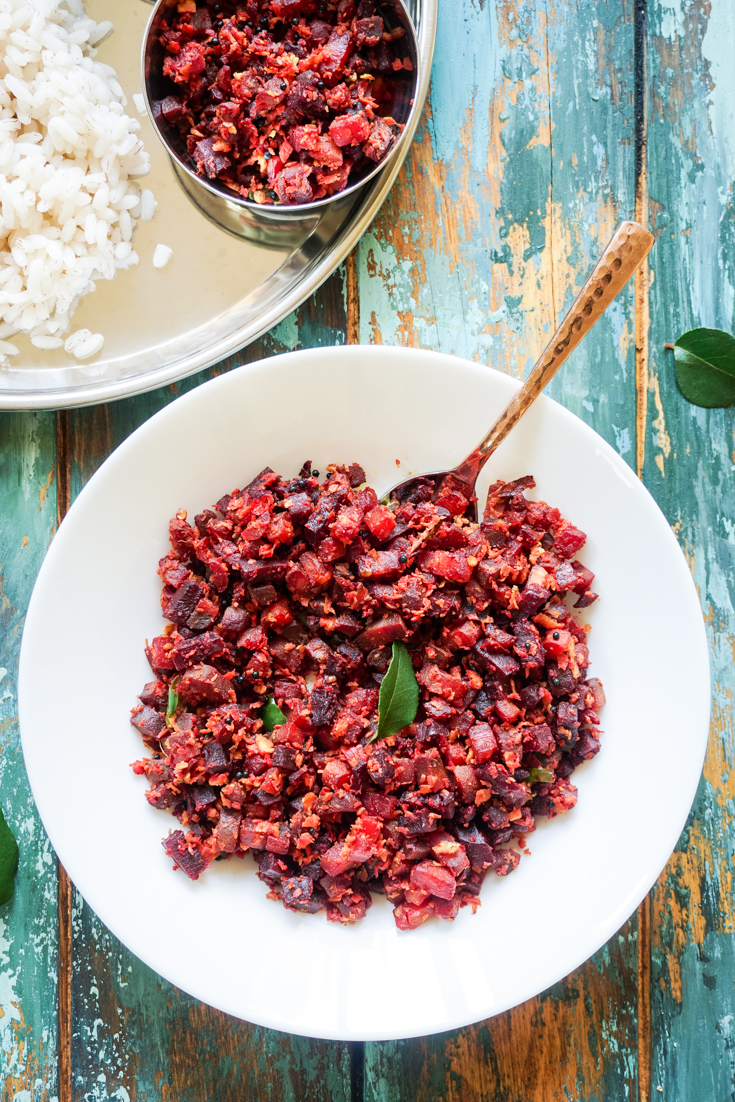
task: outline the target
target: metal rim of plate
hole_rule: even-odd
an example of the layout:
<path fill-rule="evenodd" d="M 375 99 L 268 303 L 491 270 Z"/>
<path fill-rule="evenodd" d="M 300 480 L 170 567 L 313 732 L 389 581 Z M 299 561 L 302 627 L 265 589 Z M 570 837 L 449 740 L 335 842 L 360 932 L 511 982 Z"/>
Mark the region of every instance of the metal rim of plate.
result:
<path fill-rule="evenodd" d="M 269 277 L 254 294 L 262 301 L 262 309 L 237 329 L 196 353 L 173 360 L 144 374 L 120 379 L 94 381 L 64 389 L 23 391 L 18 389 L 0 391 L 0 410 L 30 410 L 78 408 L 141 394 L 181 380 L 238 352 L 278 324 L 318 289 L 353 249 L 383 204 L 408 154 L 428 92 L 435 42 L 439 0 L 406 0 L 417 34 L 421 70 L 416 93 L 418 107 L 400 140 L 401 147 L 384 171 L 370 182 L 354 201 L 344 206 L 334 204 L 323 212 L 313 231 L 276 272 Z"/>

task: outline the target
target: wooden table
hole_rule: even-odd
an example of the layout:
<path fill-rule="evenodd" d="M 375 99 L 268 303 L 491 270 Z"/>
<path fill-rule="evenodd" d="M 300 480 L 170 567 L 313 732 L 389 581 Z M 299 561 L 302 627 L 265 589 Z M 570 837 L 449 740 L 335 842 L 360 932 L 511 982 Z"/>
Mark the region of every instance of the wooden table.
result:
<path fill-rule="evenodd" d="M 19 1102 L 160 1102 L 410 1102 L 664 1099 L 668 1102 L 724 1102 L 735 1090 L 735 943 L 733 935 L 733 703 L 735 492 L 732 412 L 696 410 L 681 399 L 665 343 L 696 324 L 734 328 L 735 6 L 732 0 L 442 0 L 432 94 L 412 154 L 384 209 L 349 261 L 314 297 L 264 339 L 206 374 L 136 399 L 76 412 L 4 414 L 0 421 L 0 561 L 2 806 L 19 839 L 22 861 L 14 899 L 0 910 L 0 1036 L 4 1099 Z M 311 1041 L 249 1026 L 193 1001 L 151 972 L 115 940 L 69 885 L 40 826 L 24 773 L 17 722 L 15 685 L 20 635 L 33 581 L 61 516 L 100 462 L 141 422 L 185 390 L 239 363 L 300 347 L 356 342 L 407 344 L 455 353 L 521 376 L 527 370 L 618 220 L 634 215 L 653 229 L 658 241 L 650 262 L 556 379 L 550 393 L 609 440 L 644 480 L 671 522 L 693 570 L 711 638 L 714 704 L 710 749 L 696 802 L 682 838 L 650 897 L 600 952 L 558 986 L 506 1014 L 457 1032 L 408 1042 L 356 1045 Z M 84 809 L 69 807 L 85 831 Z"/>

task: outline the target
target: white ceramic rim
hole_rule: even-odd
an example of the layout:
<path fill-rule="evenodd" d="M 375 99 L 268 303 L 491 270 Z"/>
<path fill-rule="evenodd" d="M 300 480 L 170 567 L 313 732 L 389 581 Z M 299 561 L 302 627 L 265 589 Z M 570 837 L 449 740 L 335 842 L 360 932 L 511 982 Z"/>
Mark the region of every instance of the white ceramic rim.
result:
<path fill-rule="evenodd" d="M 246 1019 L 260 1026 L 317 1037 L 341 1040 L 384 1040 L 405 1038 L 462 1027 L 501 1012 L 538 994 L 574 970 L 606 943 L 647 894 L 666 863 L 687 820 L 699 780 L 701 763 L 706 752 L 710 710 L 710 689 L 708 647 L 699 600 L 681 549 L 658 505 L 621 458 L 598 434 L 554 401 L 543 396 L 538 400 L 539 416 L 551 416 L 561 429 L 577 434 L 607 464 L 641 504 L 661 542 L 675 586 L 677 614 L 685 628 L 682 638 L 687 649 L 692 688 L 688 693 L 690 759 L 674 806 L 668 802 L 660 807 L 666 826 L 656 838 L 646 838 L 646 872 L 640 873 L 615 911 L 599 922 L 592 937 L 580 937 L 574 952 L 567 952 L 562 963 L 546 963 L 519 984 L 510 1002 L 436 1021 L 430 1031 L 425 1026 L 400 1029 L 323 1030 L 316 1013 L 296 1020 L 250 1010 Z M 506 401 L 518 386 L 517 381 L 481 366 L 438 353 L 395 348 L 355 346 L 301 351 L 252 364 L 210 381 L 166 407 L 133 433 L 106 461 L 81 492 L 53 542 L 40 573 L 26 618 L 19 677 L 19 708 L 24 752 L 31 785 L 46 830 L 62 864 L 92 908 L 126 946 L 156 971 L 160 966 L 147 950 L 145 929 L 133 933 L 111 899 L 99 894 L 85 866 L 84 852 L 56 811 L 46 813 L 50 779 L 44 775 L 43 733 L 34 729 L 34 690 L 42 671 L 34 670 L 32 652 L 43 635 L 45 604 L 52 598 L 54 582 L 59 582 L 57 565 L 85 532 L 79 527 L 89 501 L 110 472 L 124 467 L 140 445 L 176 422 L 181 411 L 201 405 L 203 394 L 226 397 L 228 389 L 266 372 L 276 379 L 279 370 L 319 361 L 345 369 L 344 360 L 376 364 L 387 355 L 413 372 L 430 363 L 456 373 L 461 370 L 478 378 L 485 373 Z M 201 985 L 187 983 L 186 975 L 166 971 L 166 978 L 203 1002 L 213 1001 Z M 235 1003 L 220 998 L 215 1005 L 225 1012 L 245 1018 Z M 214 498 L 224 487 L 213 487 Z M 440 923 L 440 932 L 452 925 Z M 318 922 L 320 917 L 300 916 Z"/>

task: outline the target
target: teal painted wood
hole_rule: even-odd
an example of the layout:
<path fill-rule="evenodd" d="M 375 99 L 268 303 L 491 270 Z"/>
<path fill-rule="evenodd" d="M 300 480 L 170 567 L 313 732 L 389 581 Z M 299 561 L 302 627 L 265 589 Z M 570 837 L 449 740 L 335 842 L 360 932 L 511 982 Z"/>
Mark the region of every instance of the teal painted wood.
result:
<path fill-rule="evenodd" d="M 0 801 L 4 815 L 19 843 L 20 859 L 14 897 L 0 909 L 0 1080 L 2 1097 L 20 1102 L 47 1102 L 56 1095 L 57 1020 L 56 860 L 36 813 L 23 764 L 17 717 L 17 668 L 23 623 L 33 584 L 56 524 L 56 489 L 54 481 L 55 443 L 53 414 L 0 414 Z"/>
<path fill-rule="evenodd" d="M 352 1098 L 352 1059 L 349 1045 L 312 1041 L 253 1027 L 196 1002 L 151 971 L 116 940 L 77 894 L 74 911 L 73 1043 L 72 1062 L 74 1102 L 200 1102 L 239 1102 L 266 1098 L 281 1102 L 358 1102 Z M 346 327 L 344 271 L 333 276 L 321 291 L 262 340 L 211 371 L 140 397 L 69 414 L 72 499 L 108 454 L 149 416 L 208 377 L 263 356 L 304 347 L 344 343 Z"/>
<path fill-rule="evenodd" d="M 360 340 L 417 345 L 462 355 L 521 376 L 529 369 L 618 221 L 634 214 L 633 5 L 625 0 L 576 0 L 553 6 L 542 0 L 465 0 L 442 5 L 429 111 L 407 167 L 378 219 L 359 245 Z M 416 1095 L 422 1099 L 454 1100 L 574 1098 L 580 1102 L 637 1097 L 636 1012 L 637 922 L 635 917 L 588 964 L 543 996 L 480 1026 L 422 1041 L 366 1046 L 366 1100 L 392 1102 Z M 631 289 L 622 296 L 553 383 L 552 394 L 602 434 L 628 462 L 635 462 L 636 401 L 633 295 Z"/>
<path fill-rule="evenodd" d="M 732 875 L 735 838 L 733 823 L 733 722 L 735 619 L 735 508 L 733 442 L 735 418 L 734 410 L 705 411 L 686 404 L 675 385 L 672 357 L 662 346 L 696 324 L 735 330 L 735 220 L 733 216 L 733 180 L 735 176 L 735 9 L 729 0 L 657 2 L 649 3 L 649 117 L 648 164 L 652 227 L 659 238 L 652 260 L 649 412 L 645 478 L 674 528 L 693 569 L 710 635 L 714 701 L 709 753 L 698 795 L 686 830 L 653 897 L 653 1084 L 669 1102 L 735 1098 L 733 1026 L 735 1019 L 735 955 Z"/>

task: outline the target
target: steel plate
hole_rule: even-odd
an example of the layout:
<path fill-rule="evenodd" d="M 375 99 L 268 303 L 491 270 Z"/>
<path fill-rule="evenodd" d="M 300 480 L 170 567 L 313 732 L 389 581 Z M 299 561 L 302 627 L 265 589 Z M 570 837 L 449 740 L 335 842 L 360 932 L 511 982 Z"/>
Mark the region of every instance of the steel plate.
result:
<path fill-rule="evenodd" d="M 97 358 L 80 363 L 63 351 L 43 352 L 33 347 L 27 337 L 12 338 L 22 352 L 8 367 L 0 369 L 0 409 L 50 409 L 85 406 L 138 394 L 186 377 L 238 351 L 282 320 L 320 286 L 352 249 L 381 207 L 407 154 L 420 114 L 417 109 L 401 140 L 401 147 L 383 172 L 354 197 L 333 205 L 297 231 L 288 247 L 276 249 L 237 239 L 214 225 L 187 198 L 147 116 L 140 122 L 153 170 L 143 183 L 154 192 L 159 205 L 153 222 L 138 224 L 135 246 L 140 258 L 140 266 L 118 274 L 114 282 L 98 281 L 96 292 L 83 299 L 73 318 L 73 329 L 84 327 L 105 334 L 105 345 Z M 112 19 L 116 31 L 100 50 L 98 59 L 114 66 L 129 101 L 127 112 L 137 115 L 131 96 L 140 92 L 140 49 L 150 7 L 140 0 L 88 0 L 87 10 L 95 20 Z M 416 101 L 420 109 L 426 99 L 435 40 L 438 0 L 406 0 L 418 34 L 420 64 Z M 152 259 L 157 243 L 169 245 L 175 252 L 166 269 L 153 269 Z"/>

